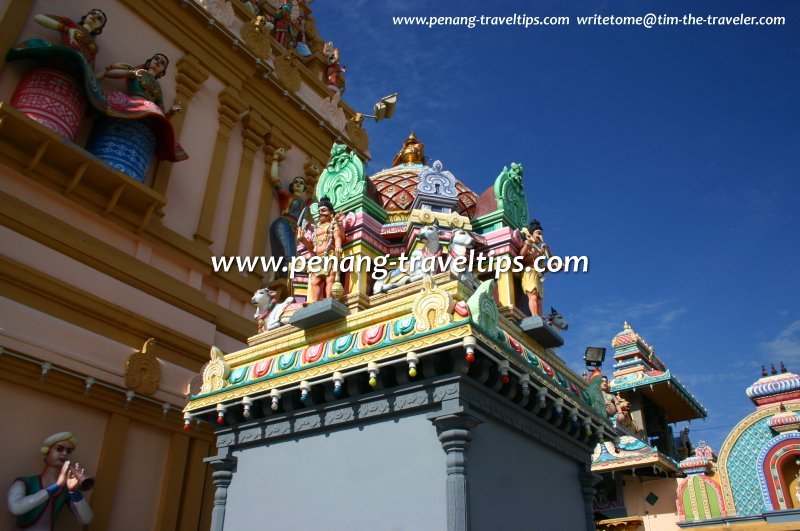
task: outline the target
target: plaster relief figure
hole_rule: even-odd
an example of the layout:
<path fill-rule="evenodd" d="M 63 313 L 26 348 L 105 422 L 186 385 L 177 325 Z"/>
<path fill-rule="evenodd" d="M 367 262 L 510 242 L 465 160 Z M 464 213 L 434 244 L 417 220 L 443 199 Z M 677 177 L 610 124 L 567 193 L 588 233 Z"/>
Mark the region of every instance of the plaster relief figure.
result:
<path fill-rule="evenodd" d="M 64 506 L 68 506 L 79 523 L 87 526 L 93 519 L 94 515 L 88 503 L 81 492 L 93 488 L 93 478 L 87 476 L 77 463 L 72 463 L 69 459 L 78 443 L 71 432 L 61 432 L 52 435 L 45 440 L 41 449 L 44 459 L 45 466 L 42 474 L 16 478 L 10 487 L 7 498 L 9 511 L 16 517 L 16 525 L 14 529 L 25 529 L 37 531 L 46 531 L 54 529 L 55 522 Z"/>

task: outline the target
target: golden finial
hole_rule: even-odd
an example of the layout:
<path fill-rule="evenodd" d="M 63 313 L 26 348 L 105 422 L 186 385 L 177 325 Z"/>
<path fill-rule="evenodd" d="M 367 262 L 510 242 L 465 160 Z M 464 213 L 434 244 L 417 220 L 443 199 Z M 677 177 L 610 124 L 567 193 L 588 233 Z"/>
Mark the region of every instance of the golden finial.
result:
<path fill-rule="evenodd" d="M 624 330 L 631 330 L 631 327 L 627 321 L 624 321 Z"/>
<path fill-rule="evenodd" d="M 404 143 L 402 148 L 395 157 L 392 163 L 393 166 L 397 166 L 401 164 L 425 164 L 424 144 L 419 141 L 413 131 L 411 133 Z"/>

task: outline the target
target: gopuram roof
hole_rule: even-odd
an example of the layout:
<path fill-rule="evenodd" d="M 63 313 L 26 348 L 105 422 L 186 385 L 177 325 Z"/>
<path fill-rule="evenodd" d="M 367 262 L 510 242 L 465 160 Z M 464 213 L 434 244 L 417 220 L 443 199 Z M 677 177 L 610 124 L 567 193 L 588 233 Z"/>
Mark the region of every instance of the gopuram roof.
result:
<path fill-rule="evenodd" d="M 660 406 L 665 411 L 668 423 L 707 417 L 707 411 L 697 399 L 683 385 L 655 354 L 654 349 L 625 322 L 623 329 L 612 340 L 615 361 L 613 378 L 610 383 L 612 393 L 630 390 L 641 392 Z"/>
<path fill-rule="evenodd" d="M 318 300 L 314 294 L 314 274 L 307 271 L 275 281 L 253 297 L 259 331 L 248 340 L 249 347 L 229 354 L 214 349 L 185 410 L 186 427 L 196 420 L 236 426 L 254 422 L 269 423 L 272 416 L 341 400 L 354 400 L 373 391 L 385 391 L 456 373 L 533 413 L 586 446 L 587 454 L 601 435 L 614 436 L 600 397 L 557 354 L 554 347 L 564 344 L 548 316 L 531 315 L 516 274 L 498 272 L 495 265 L 481 272 L 406 268 L 396 259 L 401 256 L 463 256 L 467 254 L 515 257 L 520 253 L 529 216 L 520 163 L 504 167 L 484 196 L 487 211 L 480 215 L 476 196 L 437 161 L 427 166 L 423 146 L 412 134 L 394 160 L 394 167 L 367 178 L 360 158 L 335 143 L 328 164 L 315 186 L 316 203 L 309 206 L 315 220 L 307 220 L 306 241 L 318 242 L 341 229 L 341 259 L 389 257 L 388 276 L 377 279 L 366 269 L 339 271 L 333 296 Z M 335 222 L 322 218 L 325 196 L 337 215 Z M 319 247 L 298 245 L 298 255 L 309 258 Z"/>

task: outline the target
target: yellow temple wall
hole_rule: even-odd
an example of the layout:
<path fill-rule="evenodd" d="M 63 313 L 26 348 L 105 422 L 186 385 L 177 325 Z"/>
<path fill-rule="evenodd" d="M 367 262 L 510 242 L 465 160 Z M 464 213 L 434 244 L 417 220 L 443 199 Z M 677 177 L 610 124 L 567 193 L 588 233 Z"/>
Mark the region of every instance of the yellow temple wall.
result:
<path fill-rule="evenodd" d="M 680 529 L 677 525 L 678 519 L 675 502 L 675 494 L 677 487 L 677 480 L 673 478 L 644 478 L 636 476 L 626 476 L 624 480 L 623 495 L 628 516 L 638 516 L 642 518 L 644 524 L 638 528 L 643 531 L 676 531 Z M 648 503 L 644 499 L 652 492 L 659 498 L 653 506 Z"/>

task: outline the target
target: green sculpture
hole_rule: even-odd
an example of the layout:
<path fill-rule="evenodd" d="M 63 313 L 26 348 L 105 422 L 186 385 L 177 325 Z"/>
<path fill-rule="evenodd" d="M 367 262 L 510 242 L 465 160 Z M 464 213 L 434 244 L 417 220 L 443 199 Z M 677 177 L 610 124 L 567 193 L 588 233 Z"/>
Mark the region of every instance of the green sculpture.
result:
<path fill-rule="evenodd" d="M 316 188 L 316 198 L 329 197 L 336 211 L 343 212 L 350 210 L 354 203 L 364 198 L 367 185 L 362 160 L 353 152 L 346 152 L 346 145 L 333 143 L 329 160 L 325 170 L 319 178 Z"/>
<path fill-rule="evenodd" d="M 520 228 L 526 226 L 528 218 L 528 213 L 527 200 L 523 189 L 522 176 L 523 168 L 521 164 L 517 163 L 511 163 L 510 168 L 504 167 L 502 171 L 495 181 L 494 192 L 499 212 L 502 211 L 507 222 L 515 228 Z"/>
<path fill-rule="evenodd" d="M 467 305 L 469 309 L 472 320 L 485 332 L 491 335 L 496 334 L 498 330 L 499 312 L 493 293 L 494 293 L 495 279 L 483 281 L 473 294 L 467 301 Z"/>

